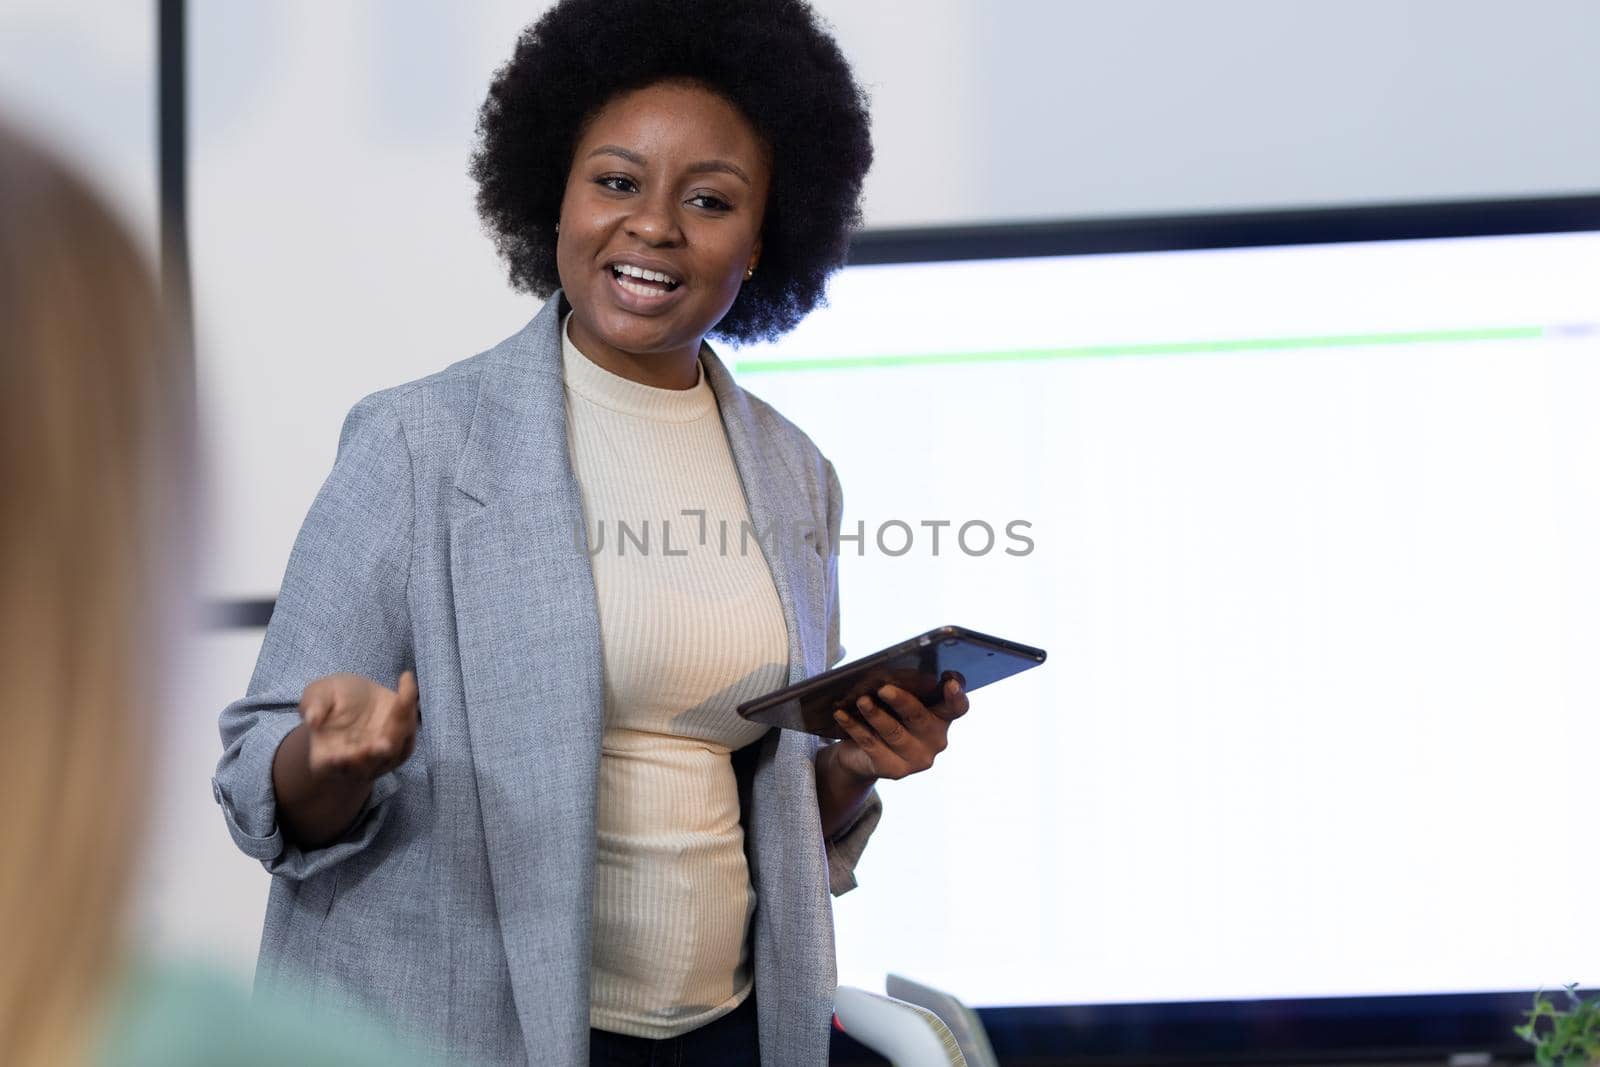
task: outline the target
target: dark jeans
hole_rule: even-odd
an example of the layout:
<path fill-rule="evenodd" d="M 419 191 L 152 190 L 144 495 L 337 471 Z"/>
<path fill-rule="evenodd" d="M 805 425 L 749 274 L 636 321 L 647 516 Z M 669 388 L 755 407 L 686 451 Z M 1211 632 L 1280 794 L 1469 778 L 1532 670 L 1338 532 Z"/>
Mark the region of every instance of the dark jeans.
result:
<path fill-rule="evenodd" d="M 736 1010 L 703 1026 L 675 1038 L 655 1040 L 590 1029 L 590 1067 L 742 1067 L 759 1067 L 760 1059 L 755 996 L 753 992 Z"/>

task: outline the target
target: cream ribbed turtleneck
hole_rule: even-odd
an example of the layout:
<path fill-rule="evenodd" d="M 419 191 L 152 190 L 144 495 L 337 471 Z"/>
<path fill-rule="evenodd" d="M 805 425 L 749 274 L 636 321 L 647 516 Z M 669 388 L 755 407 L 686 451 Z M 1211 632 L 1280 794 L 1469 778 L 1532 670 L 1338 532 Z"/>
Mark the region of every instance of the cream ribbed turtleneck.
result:
<path fill-rule="evenodd" d="M 719 522 L 736 532 L 749 516 L 712 390 L 703 373 L 690 390 L 659 389 L 617 376 L 589 360 L 572 344 L 563 328 L 563 357 L 570 452 L 582 498 L 597 594 L 604 661 L 605 719 L 598 798 L 591 1025 L 650 1039 L 677 1036 L 733 1010 L 748 995 L 752 981 L 746 935 L 754 901 L 745 860 L 739 801 L 729 753 L 759 738 L 767 729 L 738 718 L 735 706 L 787 682 L 787 632 L 770 571 L 757 545 L 741 554 L 736 536 L 719 552 Z"/>

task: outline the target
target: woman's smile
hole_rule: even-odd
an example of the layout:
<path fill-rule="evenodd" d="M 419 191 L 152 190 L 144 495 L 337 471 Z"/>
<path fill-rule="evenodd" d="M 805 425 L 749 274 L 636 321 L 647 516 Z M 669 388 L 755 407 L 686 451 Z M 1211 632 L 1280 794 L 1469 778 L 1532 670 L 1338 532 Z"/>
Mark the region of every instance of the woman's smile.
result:
<path fill-rule="evenodd" d="M 617 291 L 612 295 L 624 309 L 643 314 L 653 314 L 671 305 L 674 298 L 684 295 L 685 289 L 680 275 L 670 269 L 643 264 L 637 257 L 626 256 L 613 259 L 605 269 Z"/>

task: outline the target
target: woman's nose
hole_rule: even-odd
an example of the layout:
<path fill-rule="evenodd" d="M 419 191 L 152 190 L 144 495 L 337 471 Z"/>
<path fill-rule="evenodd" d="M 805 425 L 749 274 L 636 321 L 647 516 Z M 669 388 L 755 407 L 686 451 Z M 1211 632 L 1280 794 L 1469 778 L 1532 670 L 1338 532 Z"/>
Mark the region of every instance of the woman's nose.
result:
<path fill-rule="evenodd" d="M 648 197 L 636 201 L 636 208 L 628 218 L 626 229 L 630 235 L 652 245 L 674 245 L 682 242 L 682 234 L 673 205 L 661 197 Z"/>

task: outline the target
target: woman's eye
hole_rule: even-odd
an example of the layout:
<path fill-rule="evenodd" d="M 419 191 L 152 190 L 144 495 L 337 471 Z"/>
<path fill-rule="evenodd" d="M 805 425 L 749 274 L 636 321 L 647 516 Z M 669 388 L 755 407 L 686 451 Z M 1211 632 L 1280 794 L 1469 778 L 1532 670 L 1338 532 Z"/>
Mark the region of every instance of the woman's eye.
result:
<path fill-rule="evenodd" d="M 709 194 L 699 194 L 691 198 L 690 203 L 709 210 L 720 211 L 726 211 L 731 209 L 731 205 L 720 198 Z"/>
<path fill-rule="evenodd" d="M 618 192 L 629 192 L 636 191 L 636 187 L 632 180 L 624 176 L 608 175 L 596 179 L 596 183 Z"/>

